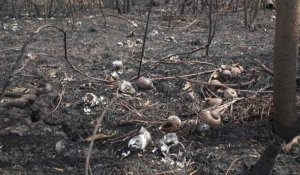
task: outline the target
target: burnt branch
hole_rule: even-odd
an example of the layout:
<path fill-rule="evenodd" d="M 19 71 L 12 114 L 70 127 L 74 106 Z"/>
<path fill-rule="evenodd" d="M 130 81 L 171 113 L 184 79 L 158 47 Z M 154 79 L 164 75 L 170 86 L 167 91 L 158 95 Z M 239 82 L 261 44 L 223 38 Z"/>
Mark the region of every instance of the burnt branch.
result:
<path fill-rule="evenodd" d="M 149 9 L 148 14 L 146 25 L 144 36 L 143 41 L 141 56 L 138 70 L 138 73 L 137 77 L 139 78 L 140 76 L 142 63 L 144 56 L 145 48 L 145 44 L 147 36 L 148 29 L 150 18 L 151 11 L 153 4 L 153 0 L 151 0 Z"/>

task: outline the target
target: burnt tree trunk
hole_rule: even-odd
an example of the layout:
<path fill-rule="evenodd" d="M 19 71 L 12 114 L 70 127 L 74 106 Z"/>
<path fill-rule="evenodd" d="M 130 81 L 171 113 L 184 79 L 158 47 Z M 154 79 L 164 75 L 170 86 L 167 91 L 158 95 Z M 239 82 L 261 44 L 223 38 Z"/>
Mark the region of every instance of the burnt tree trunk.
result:
<path fill-rule="evenodd" d="M 258 14 L 261 3 L 261 0 L 256 0 L 255 3 L 255 7 L 254 11 L 250 24 L 250 26 L 253 26 L 256 18 Z"/>
<path fill-rule="evenodd" d="M 276 18 L 275 41 L 274 66 L 274 93 L 273 97 L 274 109 L 274 128 L 277 133 L 283 138 L 287 141 L 292 139 L 296 135 L 298 134 L 300 125 L 299 121 L 299 115 L 296 115 L 296 70 L 298 55 L 298 42 L 300 27 L 300 0 L 277 0 Z"/>

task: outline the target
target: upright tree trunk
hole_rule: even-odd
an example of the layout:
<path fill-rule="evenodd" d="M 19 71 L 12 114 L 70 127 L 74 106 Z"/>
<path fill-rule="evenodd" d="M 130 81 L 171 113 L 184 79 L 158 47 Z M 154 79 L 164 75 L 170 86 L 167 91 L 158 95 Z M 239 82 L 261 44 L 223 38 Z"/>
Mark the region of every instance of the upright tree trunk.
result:
<path fill-rule="evenodd" d="M 245 27 L 248 27 L 248 0 L 244 0 L 244 23 Z"/>
<path fill-rule="evenodd" d="M 257 15 L 258 14 L 261 3 L 261 0 L 256 0 L 255 5 L 255 7 L 253 15 L 251 21 L 250 26 L 253 26 L 256 19 Z"/>
<path fill-rule="evenodd" d="M 276 13 L 275 46 L 274 61 L 274 84 L 273 82 L 274 90 L 273 101 L 275 109 L 273 119 L 274 117 L 274 128 L 277 133 L 286 140 L 292 139 L 296 134 L 300 134 L 299 131 L 300 126 L 299 119 L 299 115 L 296 115 L 296 70 L 298 55 L 298 44 L 300 28 L 300 0 L 277 0 L 276 3 L 277 8 Z"/>

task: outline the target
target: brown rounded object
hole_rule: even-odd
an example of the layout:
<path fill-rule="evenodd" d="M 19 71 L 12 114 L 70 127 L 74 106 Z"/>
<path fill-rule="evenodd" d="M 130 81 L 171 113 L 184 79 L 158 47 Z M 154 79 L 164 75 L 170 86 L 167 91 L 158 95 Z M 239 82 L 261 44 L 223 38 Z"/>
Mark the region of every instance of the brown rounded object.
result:
<path fill-rule="evenodd" d="M 211 126 L 218 126 L 222 124 L 221 119 L 222 118 L 218 115 L 217 114 L 216 112 L 210 113 L 212 112 L 208 110 L 204 110 L 200 112 L 201 119 L 207 124 Z M 214 118 L 215 117 L 217 118 Z"/>
<path fill-rule="evenodd" d="M 179 117 L 175 115 L 170 115 L 172 116 L 169 116 L 166 122 L 162 124 L 159 128 L 159 130 L 166 132 L 174 132 L 179 130 L 181 126 L 182 123 L 180 118 Z"/>
<path fill-rule="evenodd" d="M 215 91 L 220 88 L 217 86 L 212 85 L 208 85 L 208 87 L 206 87 L 212 91 Z M 219 80 L 214 79 L 210 81 L 211 84 L 215 84 L 219 85 L 222 84 Z"/>
<path fill-rule="evenodd" d="M 235 90 L 231 88 L 228 88 L 224 90 L 224 96 L 228 98 L 236 98 L 238 96 L 236 91 Z"/>
<path fill-rule="evenodd" d="M 239 68 L 241 73 L 245 72 L 244 71 L 244 69 L 240 64 L 236 63 L 238 64 L 232 64 L 232 67 L 235 67 Z"/>
<path fill-rule="evenodd" d="M 231 72 L 233 76 L 239 76 L 240 75 L 242 71 L 237 67 L 232 67 Z"/>
<path fill-rule="evenodd" d="M 221 75 L 223 80 L 226 81 L 230 80 L 233 76 L 232 72 L 230 70 L 224 69 L 223 71 L 222 69 Z"/>
<path fill-rule="evenodd" d="M 153 83 L 151 79 L 149 78 L 147 78 L 143 76 L 142 76 L 136 80 L 136 86 L 140 89 L 145 90 L 149 90 L 153 88 Z"/>
<path fill-rule="evenodd" d="M 208 97 L 207 102 L 210 106 L 216 106 L 221 105 L 223 101 L 222 98 L 209 98 Z"/>

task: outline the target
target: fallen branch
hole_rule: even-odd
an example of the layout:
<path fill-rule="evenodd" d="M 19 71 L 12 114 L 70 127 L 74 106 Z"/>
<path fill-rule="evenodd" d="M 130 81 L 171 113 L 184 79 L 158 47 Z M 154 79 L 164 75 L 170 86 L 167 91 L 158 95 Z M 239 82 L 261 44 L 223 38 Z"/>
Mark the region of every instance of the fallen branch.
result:
<path fill-rule="evenodd" d="M 162 60 L 161 60 L 152 68 L 150 69 L 152 70 L 156 69 L 158 66 L 162 64 L 165 60 L 175 56 L 184 55 L 189 55 L 204 49 L 206 49 L 207 45 L 203 46 L 202 46 L 198 48 L 188 52 L 178 53 L 172 55 L 168 55 L 168 56 L 162 58 Z"/>
<path fill-rule="evenodd" d="M 182 77 L 177 76 L 178 79 L 181 79 L 189 82 L 194 83 L 205 85 L 214 86 L 224 88 L 238 88 L 248 86 L 256 82 L 257 80 L 257 75 L 256 77 L 255 72 L 254 70 L 251 78 L 249 81 L 243 82 L 236 84 L 216 84 L 200 81 L 193 80 Z"/>
<path fill-rule="evenodd" d="M 266 66 L 260 61 L 258 59 L 254 59 L 260 66 L 261 68 L 267 72 L 272 76 L 274 76 L 274 75 L 273 71 Z M 296 80 L 297 84 L 300 84 L 300 77 L 298 76 L 297 75 Z"/>
<path fill-rule="evenodd" d="M 88 137 L 83 140 L 86 142 L 91 142 L 93 140 L 101 140 L 113 137 L 113 135 L 111 135 L 100 133 L 95 134 L 97 135 L 93 135 Z"/>
<path fill-rule="evenodd" d="M 122 120 L 118 121 L 118 125 L 121 126 L 128 125 L 143 124 L 161 124 L 165 122 L 161 121 L 151 121 L 141 120 L 136 119 L 132 120 Z"/>
<path fill-rule="evenodd" d="M 114 139 L 107 140 L 106 142 L 110 142 L 112 144 L 125 141 L 126 140 L 136 135 L 138 135 L 136 134 L 140 131 L 136 129 L 137 130 L 134 130 L 126 134 Z"/>
<path fill-rule="evenodd" d="M 182 75 L 177 77 L 182 77 L 182 78 L 187 77 L 199 76 L 200 75 L 211 73 L 219 69 L 214 69 L 216 70 L 211 70 L 203 72 L 196 73 L 192 74 Z M 150 79 L 155 80 L 165 80 L 172 79 L 176 79 L 178 78 L 175 76 L 170 76 L 168 77 L 155 77 Z"/>
<path fill-rule="evenodd" d="M 52 111 L 53 114 L 56 110 L 57 110 L 61 103 L 64 95 L 65 93 L 65 87 L 63 83 L 62 84 L 62 91 L 59 95 L 59 101 L 56 106 Z"/>
<path fill-rule="evenodd" d="M 235 162 L 241 159 L 242 158 L 236 158 L 231 164 L 227 170 L 225 174 L 225 175 L 229 175 L 228 174 L 231 169 L 231 168 Z"/>
<path fill-rule="evenodd" d="M 118 99 L 120 100 L 120 104 L 127 109 L 132 112 L 136 114 L 137 116 L 141 117 L 144 115 L 142 114 L 134 108 L 127 102 L 126 102 L 123 100 L 119 98 Z"/>
<path fill-rule="evenodd" d="M 97 118 L 96 126 L 95 127 L 93 133 L 92 138 L 89 145 L 88 151 L 86 156 L 85 167 L 85 175 L 88 175 L 89 167 L 89 163 L 90 159 L 93 146 L 95 138 L 95 136 L 98 130 L 99 133 L 100 132 L 99 129 L 100 126 L 105 114 L 109 108 L 113 105 L 117 98 L 118 97 L 114 97 L 111 101 L 106 107 L 99 118 Z M 117 92 L 119 90 L 118 88 Z"/>
<path fill-rule="evenodd" d="M 271 70 L 267 67 L 260 61 L 258 59 L 254 59 L 260 66 L 260 67 L 270 74 L 271 75 L 273 76 L 274 75 L 272 70 Z"/>

